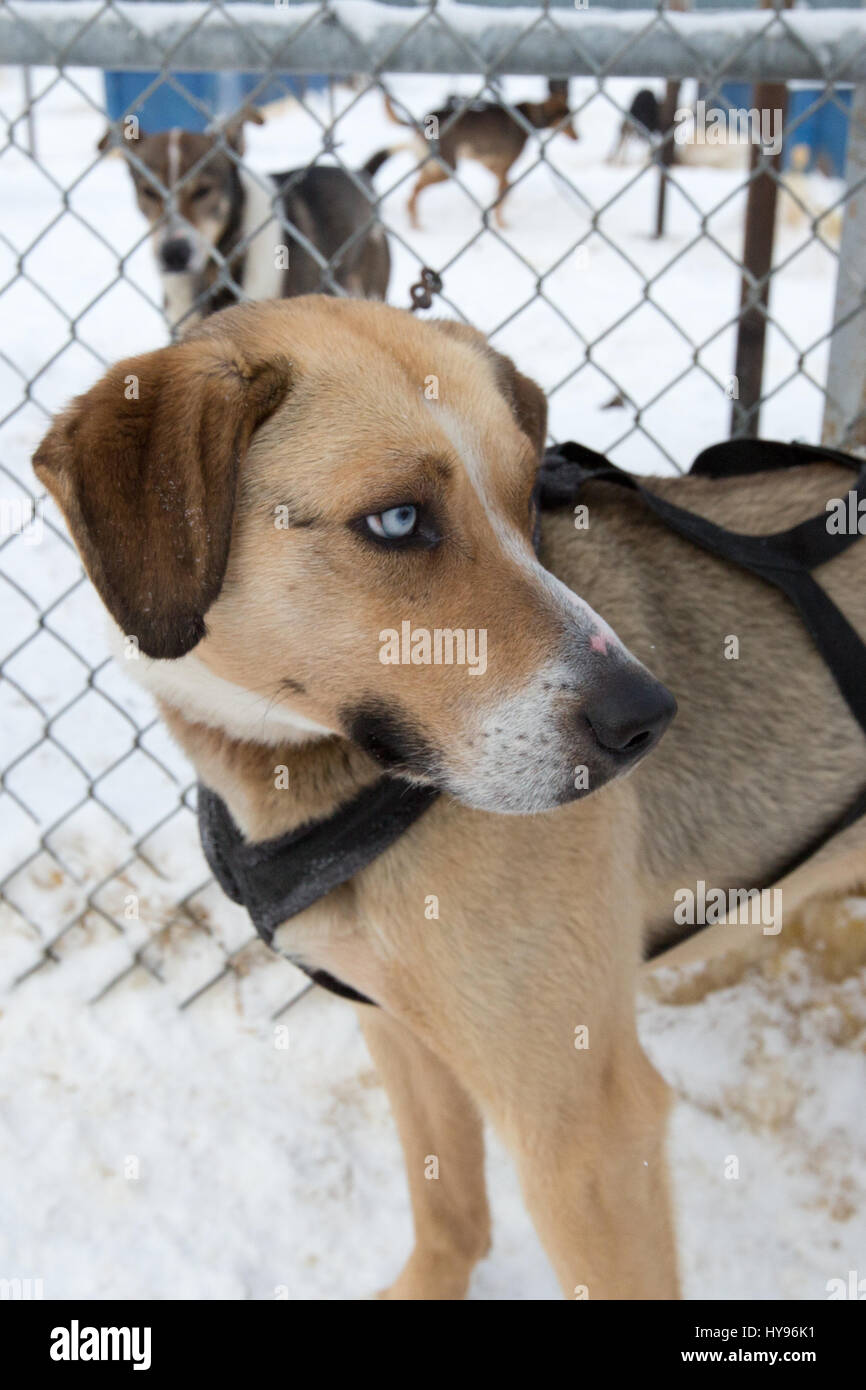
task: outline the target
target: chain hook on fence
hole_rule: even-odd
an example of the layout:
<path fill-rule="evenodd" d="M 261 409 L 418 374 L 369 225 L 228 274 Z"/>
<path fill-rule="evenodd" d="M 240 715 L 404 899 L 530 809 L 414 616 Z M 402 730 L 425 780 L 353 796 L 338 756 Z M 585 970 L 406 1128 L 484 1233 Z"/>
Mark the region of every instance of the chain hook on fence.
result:
<path fill-rule="evenodd" d="M 429 309 L 432 305 L 433 295 L 441 293 L 443 288 L 443 283 L 440 275 L 429 267 L 424 266 L 421 271 L 419 280 L 410 287 L 411 304 L 409 312 L 414 312 L 420 309 Z"/>

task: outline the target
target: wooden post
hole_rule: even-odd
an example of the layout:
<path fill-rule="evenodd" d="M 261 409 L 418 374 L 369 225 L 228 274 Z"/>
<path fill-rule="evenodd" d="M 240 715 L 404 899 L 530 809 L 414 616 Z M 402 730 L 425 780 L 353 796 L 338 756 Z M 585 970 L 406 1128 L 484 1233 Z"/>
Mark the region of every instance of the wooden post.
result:
<path fill-rule="evenodd" d="M 660 111 L 660 122 L 662 137 L 662 142 L 657 151 L 657 160 L 659 167 L 659 177 L 656 214 L 655 238 L 659 239 L 664 235 L 666 215 L 666 198 L 668 182 L 668 171 L 675 161 L 674 120 L 679 100 L 680 84 L 679 80 L 668 80 Z M 668 9 L 683 12 L 689 8 L 690 0 L 669 0 Z"/>
<path fill-rule="evenodd" d="M 750 156 L 750 181 L 746 208 L 739 322 L 734 373 L 736 395 L 732 401 L 730 436 L 756 437 L 758 433 L 762 387 L 770 274 L 772 266 L 777 197 L 777 179 L 773 176 L 781 170 L 782 150 L 769 161 L 770 169 L 766 167 L 762 145 L 752 144 Z M 753 87 L 752 106 L 760 112 L 780 110 L 783 129 L 787 112 L 787 89 L 784 83 L 760 82 Z M 771 0 L 761 0 L 761 8 L 775 8 Z M 783 0 L 784 8 L 790 8 L 793 0 Z"/>
<path fill-rule="evenodd" d="M 666 212 L 666 197 L 668 182 L 668 170 L 673 165 L 675 156 L 674 119 L 679 100 L 680 85 L 679 81 L 668 81 L 660 111 L 660 124 L 663 135 L 662 142 L 658 149 L 659 177 L 656 214 L 655 238 L 659 239 L 664 235 Z"/>

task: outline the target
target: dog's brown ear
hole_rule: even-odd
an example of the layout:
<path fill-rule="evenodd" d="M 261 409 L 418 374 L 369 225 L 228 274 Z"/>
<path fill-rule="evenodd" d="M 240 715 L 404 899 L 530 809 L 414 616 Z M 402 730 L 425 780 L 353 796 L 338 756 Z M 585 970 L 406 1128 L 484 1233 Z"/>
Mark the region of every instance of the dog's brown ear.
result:
<path fill-rule="evenodd" d="M 228 557 L 239 469 L 254 430 L 274 411 L 288 390 L 290 370 L 287 361 L 248 361 L 228 339 L 215 337 L 180 343 L 121 363 L 59 416 L 34 456 L 34 471 L 62 508 L 89 575 L 123 633 L 137 638 L 141 651 L 154 658 L 177 658 L 192 649 L 205 633 L 205 614 L 220 592 Z"/>
<path fill-rule="evenodd" d="M 116 127 L 110 124 L 106 128 L 102 136 L 97 145 L 98 152 L 102 154 L 119 150 L 124 145 L 124 138 L 122 132 Z"/>
<path fill-rule="evenodd" d="M 520 372 L 510 358 L 492 349 L 487 348 L 493 359 L 501 390 L 509 401 L 514 415 L 520 427 L 529 438 L 540 461 L 544 452 L 547 434 L 547 402 L 544 393 L 535 381 Z"/>
<path fill-rule="evenodd" d="M 433 321 L 433 326 L 483 353 L 492 363 L 500 390 L 507 399 L 517 423 L 530 440 L 540 460 L 544 451 L 547 432 L 547 402 L 544 393 L 535 381 L 521 373 L 510 358 L 491 347 L 484 334 L 469 325 L 454 321 Z"/>
<path fill-rule="evenodd" d="M 245 124 L 250 123 L 261 125 L 265 124 L 265 117 L 257 108 L 247 105 L 234 114 L 222 129 L 226 142 L 240 154 L 244 154 L 245 142 L 243 128 Z"/>
<path fill-rule="evenodd" d="M 132 142 L 143 142 L 147 137 L 136 123 L 127 130 L 125 120 L 122 126 L 109 124 L 97 145 L 97 149 L 101 154 L 113 150 L 122 149 Z"/>

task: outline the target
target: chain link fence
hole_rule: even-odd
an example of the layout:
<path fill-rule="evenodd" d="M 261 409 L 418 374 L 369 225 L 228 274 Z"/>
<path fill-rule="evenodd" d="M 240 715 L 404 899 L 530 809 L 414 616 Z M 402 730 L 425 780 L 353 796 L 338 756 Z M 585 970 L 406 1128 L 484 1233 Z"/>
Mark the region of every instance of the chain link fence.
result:
<path fill-rule="evenodd" d="M 425 266 L 439 276 L 431 312 L 470 320 L 547 388 L 553 439 L 576 437 L 642 472 L 685 468 L 699 448 L 733 430 L 861 447 L 864 435 L 866 214 L 857 207 L 866 172 L 866 20 L 857 8 L 675 10 L 558 3 L 478 5 L 341 0 L 310 4 L 114 3 L 110 0 L 4 0 L 0 16 L 0 511 L 0 871 L 3 977 L 7 984 L 60 965 L 90 999 L 141 971 L 168 988 L 183 1007 L 220 984 L 278 1015 L 311 986 L 291 965 L 268 954 L 209 877 L 196 840 L 193 773 L 162 729 L 146 697 L 107 655 L 99 610 L 58 514 L 38 493 L 28 461 L 53 411 L 94 381 L 109 361 L 168 341 L 148 226 L 135 207 L 123 161 L 96 150 L 109 117 L 147 122 L 179 100 L 195 128 L 216 126 L 221 150 L 260 182 L 270 170 L 336 164 L 367 192 L 370 222 L 384 227 L 392 257 L 389 302 L 408 308 Z M 464 140 L 456 167 L 445 155 L 449 132 L 485 101 L 506 114 L 525 138 L 506 199 Z M 339 253 L 323 257 L 310 230 L 283 222 L 287 238 L 314 256 L 324 290 L 342 294 Z M 258 104 L 266 117 L 241 154 L 224 133 L 234 112 Z M 538 128 L 523 105 L 565 91 L 569 112 Z M 653 92 L 661 129 L 643 130 L 628 112 L 639 90 Z M 408 195 L 427 168 L 437 169 L 418 202 L 419 227 L 407 215 Z M 230 262 L 213 250 L 215 284 L 238 292 Z M 377 149 L 388 154 L 369 186 L 357 172 Z M 182 189 L 159 184 L 168 217 Z"/>

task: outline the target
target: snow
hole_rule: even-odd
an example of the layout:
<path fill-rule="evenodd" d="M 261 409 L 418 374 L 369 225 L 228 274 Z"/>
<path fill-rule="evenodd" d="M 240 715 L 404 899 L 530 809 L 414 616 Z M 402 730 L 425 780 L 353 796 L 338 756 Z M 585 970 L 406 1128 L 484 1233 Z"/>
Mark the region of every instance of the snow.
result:
<path fill-rule="evenodd" d="M 90 1008 L 79 1003 L 99 966 L 100 946 L 83 942 L 60 965 L 19 985 L 3 1004 L 3 1068 L 0 1074 L 0 1269 L 44 1280 L 45 1297 L 134 1298 L 360 1298 L 391 1281 L 410 1246 L 410 1222 L 398 1146 L 385 1097 L 367 1058 L 351 1008 L 314 990 L 274 1023 L 260 1010 L 255 977 L 214 990 L 180 1014 L 166 989 L 139 971 Z M 837 981 L 800 947 L 785 950 L 734 983 L 702 995 L 680 978 L 642 1006 L 643 1040 L 678 1096 L 670 1143 L 686 1297 L 812 1299 L 826 1297 L 826 1283 L 861 1268 L 866 1231 L 866 1127 L 861 1100 L 866 1082 L 866 902 L 847 908 L 861 941 L 860 964 Z M 494 1214 L 494 1247 L 474 1277 L 474 1299 L 557 1298 L 555 1283 L 522 1208 L 513 1172 L 499 1146 L 492 1142 L 487 1166 Z M 725 1176 L 732 1155 L 739 1161 L 739 1177 Z"/>
<path fill-rule="evenodd" d="M 410 1245 L 409 1216 L 396 1137 L 352 1012 L 250 940 L 247 920 L 208 883 L 186 794 L 194 775 L 158 724 L 146 698 L 107 657 L 99 609 L 49 504 L 41 537 L 15 536 L 0 549 L 0 661 L 0 766 L 11 769 L 1 806 L 0 876 L 11 875 L 0 921 L 0 1028 L 0 1276 L 43 1278 L 46 1297 L 362 1298 L 394 1276 Z M 556 139 L 539 169 L 524 153 L 504 232 L 480 232 L 473 199 L 490 199 L 491 178 L 475 165 L 421 197 L 422 232 L 410 231 L 404 209 L 413 160 L 400 151 L 377 177 L 395 255 L 391 302 L 405 305 L 422 262 L 443 269 L 446 299 L 493 338 L 552 393 L 552 434 L 578 438 L 642 472 L 680 464 L 725 433 L 730 403 L 720 388 L 731 368 L 742 215 L 741 168 L 690 167 L 677 171 L 665 241 L 650 241 L 656 178 L 602 162 L 616 135 L 617 110 L 600 96 L 579 115 L 580 144 Z M 770 943 L 763 964 L 722 974 L 666 973 L 641 999 L 641 1029 L 647 1048 L 677 1095 L 670 1147 L 688 1297 L 825 1298 L 827 1281 L 858 1268 L 865 1242 L 866 1084 L 865 903 L 851 901 Z M 26 501 L 36 489 L 28 461 L 51 413 L 98 378 L 103 363 L 164 343 L 157 277 L 122 163 L 93 157 L 104 122 L 97 74 L 74 69 L 67 80 L 36 70 L 38 165 L 18 148 L 0 153 L 5 199 L 1 245 L 0 486 L 4 500 Z M 769 332 L 764 434 L 818 439 L 822 404 L 819 387 L 795 372 L 799 355 L 813 382 L 823 381 L 836 267 L 832 248 L 811 242 L 803 219 L 782 218 L 771 311 L 782 329 Z M 526 1218 L 508 1159 L 492 1140 L 488 1166 L 495 1214 L 495 1246 L 473 1281 L 474 1299 L 557 1297 L 554 1281 Z M 303 162 L 319 147 L 317 122 L 289 100 L 247 138 L 249 165 L 263 171 Z M 379 96 L 338 89 L 340 156 L 352 165 L 405 135 L 384 120 Z M 472 81 L 402 78 L 388 84 L 419 115 L 452 90 L 478 91 Z M 0 110 L 20 109 L 19 74 L 0 68 Z M 641 406 L 649 441 L 624 408 L 604 409 L 617 387 Z M 541 92 L 537 80 L 508 81 L 512 99 Z M 609 93 L 626 105 L 638 81 L 609 83 Z M 83 912 L 40 969 L 44 945 Z M 840 191 L 817 180 L 810 191 L 826 206 Z M 566 319 L 595 344 L 590 366 Z M 573 99 L 589 101 L 594 84 L 574 82 Z M 225 952 L 236 953 L 236 970 L 220 979 Z M 327 97 L 309 103 L 326 120 Z"/>

